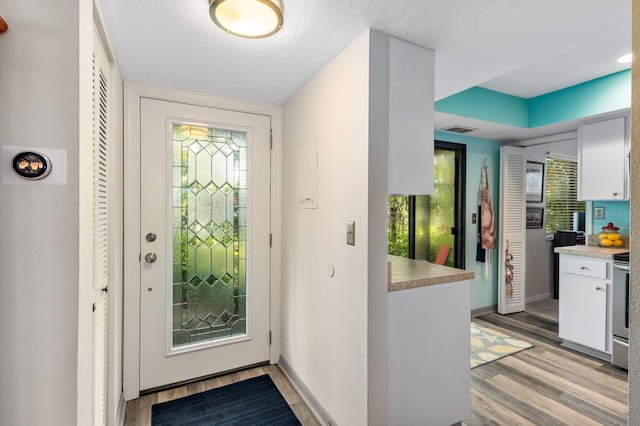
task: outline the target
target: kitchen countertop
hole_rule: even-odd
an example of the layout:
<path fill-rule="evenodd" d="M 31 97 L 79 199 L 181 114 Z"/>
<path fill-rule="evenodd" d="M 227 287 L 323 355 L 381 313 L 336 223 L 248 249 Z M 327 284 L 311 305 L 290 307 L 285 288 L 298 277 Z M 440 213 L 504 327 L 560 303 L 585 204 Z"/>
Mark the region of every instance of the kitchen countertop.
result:
<path fill-rule="evenodd" d="M 554 253 L 577 255 L 598 258 L 613 259 L 614 255 L 628 253 L 630 248 L 608 248 L 596 246 L 582 245 L 572 246 L 558 247 L 554 248 Z"/>
<path fill-rule="evenodd" d="M 389 266 L 388 289 L 389 292 L 455 282 L 474 279 L 474 272 L 449 267 L 442 265 L 438 265 L 421 260 L 408 259 L 401 257 L 388 255 Z"/>

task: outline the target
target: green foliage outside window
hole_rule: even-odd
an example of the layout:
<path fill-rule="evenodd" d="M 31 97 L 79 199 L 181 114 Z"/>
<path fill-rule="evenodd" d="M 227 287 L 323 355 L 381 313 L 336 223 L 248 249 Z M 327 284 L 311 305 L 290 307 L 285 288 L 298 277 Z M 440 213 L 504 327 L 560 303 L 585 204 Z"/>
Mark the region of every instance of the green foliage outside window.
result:
<path fill-rule="evenodd" d="M 547 235 L 551 235 L 558 230 L 571 230 L 573 226 L 573 212 L 585 212 L 585 201 L 577 201 L 577 161 L 555 158 L 549 155 L 546 160 L 546 185 L 545 230 Z"/>
<path fill-rule="evenodd" d="M 452 150 L 436 149 L 434 155 L 434 194 L 430 196 L 389 196 L 388 205 L 389 224 L 388 231 L 388 253 L 394 255 L 405 257 L 409 257 L 409 227 L 413 226 L 415 233 L 415 249 L 414 258 L 423 260 L 434 261 L 441 246 L 446 245 L 453 250 L 454 244 L 454 237 L 451 233 L 451 229 L 455 226 L 455 199 L 456 195 L 455 180 L 455 154 Z M 410 218 L 409 209 L 410 203 L 415 204 L 415 214 Z M 453 266 L 453 256 L 449 255 L 446 265 Z"/>
<path fill-rule="evenodd" d="M 388 200 L 388 214 L 389 218 L 388 235 L 388 254 L 404 257 L 408 257 L 408 228 L 409 196 L 391 196 Z"/>

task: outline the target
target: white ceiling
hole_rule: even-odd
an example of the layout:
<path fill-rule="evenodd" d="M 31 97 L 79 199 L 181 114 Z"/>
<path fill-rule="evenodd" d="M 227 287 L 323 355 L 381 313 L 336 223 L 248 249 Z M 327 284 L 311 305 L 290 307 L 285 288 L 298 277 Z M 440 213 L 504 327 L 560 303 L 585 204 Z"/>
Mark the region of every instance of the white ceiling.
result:
<path fill-rule="evenodd" d="M 526 98 L 532 97 L 628 68 L 615 62 L 617 58 L 631 51 L 631 0 L 283 0 L 286 20 L 281 31 L 269 39 L 247 40 L 225 34 L 209 19 L 208 0 L 106 0 L 101 2 L 106 24 L 116 56 L 125 79 L 196 91 L 281 104 L 313 75 L 367 28 L 372 28 L 436 51 L 436 99 L 440 99 L 474 86 L 478 86 Z M 539 130 L 525 130 L 479 122 L 485 131 L 481 137 L 509 140 L 538 136 Z M 445 114 L 436 114 L 436 130 L 454 119 Z M 476 127 L 461 117 L 454 124 Z"/>

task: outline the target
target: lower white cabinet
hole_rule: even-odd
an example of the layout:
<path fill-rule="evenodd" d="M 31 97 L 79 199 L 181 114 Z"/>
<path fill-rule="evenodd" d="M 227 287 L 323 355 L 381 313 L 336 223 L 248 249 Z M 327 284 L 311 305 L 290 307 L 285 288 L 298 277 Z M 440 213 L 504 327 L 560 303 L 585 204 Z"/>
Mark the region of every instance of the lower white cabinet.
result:
<path fill-rule="evenodd" d="M 561 254 L 560 259 L 559 296 L 559 337 L 567 341 L 608 354 L 611 354 L 611 310 L 612 260 Z"/>
<path fill-rule="evenodd" d="M 469 356 L 470 352 L 470 280 L 461 281 L 388 292 L 388 424 L 402 426 L 416 425 L 429 426 L 449 425 L 461 422 L 470 415 L 470 397 L 471 381 Z"/>

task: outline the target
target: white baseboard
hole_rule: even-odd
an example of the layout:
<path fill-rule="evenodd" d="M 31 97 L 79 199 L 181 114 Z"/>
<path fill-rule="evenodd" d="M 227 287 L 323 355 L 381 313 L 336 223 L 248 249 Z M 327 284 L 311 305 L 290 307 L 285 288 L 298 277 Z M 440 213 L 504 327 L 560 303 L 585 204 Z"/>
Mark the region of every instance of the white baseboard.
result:
<path fill-rule="evenodd" d="M 491 305 L 482 307 L 471 310 L 471 318 L 490 313 L 497 312 L 497 305 Z M 553 297 L 551 292 L 547 293 L 529 297 L 525 299 L 525 305 L 528 303 L 532 303 L 552 298 Z"/>
<path fill-rule="evenodd" d="M 525 305 L 528 303 L 532 303 L 552 298 L 552 293 L 550 292 L 534 296 L 528 297 L 525 300 Z"/>
<path fill-rule="evenodd" d="M 116 413 L 116 417 L 114 420 L 114 425 L 117 426 L 124 426 L 125 417 L 127 401 L 124 399 L 124 395 L 122 394 L 121 394 L 119 403 L 118 408 Z"/>
<path fill-rule="evenodd" d="M 471 311 L 471 318 L 486 314 L 492 313 L 497 311 L 497 305 L 491 305 L 483 307 L 479 308 L 473 309 Z"/>
<path fill-rule="evenodd" d="M 289 380 L 311 410 L 314 415 L 318 420 L 322 424 L 330 426 L 337 426 L 337 423 L 333 420 L 329 414 L 302 381 L 299 376 L 295 373 L 284 357 L 280 356 L 278 365 L 285 375 Z"/>

